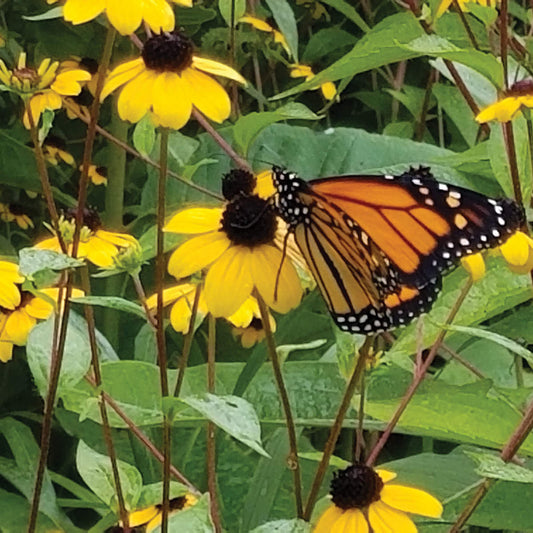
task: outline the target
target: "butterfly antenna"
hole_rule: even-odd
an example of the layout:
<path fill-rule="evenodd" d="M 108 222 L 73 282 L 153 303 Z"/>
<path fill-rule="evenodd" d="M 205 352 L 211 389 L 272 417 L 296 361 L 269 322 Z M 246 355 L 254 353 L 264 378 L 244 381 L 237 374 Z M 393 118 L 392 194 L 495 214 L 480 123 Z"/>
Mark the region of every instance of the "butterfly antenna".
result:
<path fill-rule="evenodd" d="M 244 225 L 236 224 L 231 224 L 232 227 L 239 229 L 248 229 L 258 222 L 268 209 L 270 209 L 274 206 L 269 202 L 261 210 L 251 221 Z"/>
<path fill-rule="evenodd" d="M 287 254 L 287 245 L 289 236 L 289 232 L 287 232 L 284 238 L 281 261 L 277 271 L 275 284 L 274 297 L 274 301 L 277 301 L 278 290 L 282 267 L 286 256 Z"/>

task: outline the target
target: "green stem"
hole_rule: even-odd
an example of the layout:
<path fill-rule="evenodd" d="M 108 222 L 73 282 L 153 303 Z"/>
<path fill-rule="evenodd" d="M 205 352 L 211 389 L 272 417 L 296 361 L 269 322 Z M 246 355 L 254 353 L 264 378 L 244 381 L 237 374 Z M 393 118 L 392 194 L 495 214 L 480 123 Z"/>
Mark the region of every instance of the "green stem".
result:
<path fill-rule="evenodd" d="M 163 295 L 165 275 L 164 236 L 163 229 L 165 221 L 165 200 L 168 159 L 168 146 L 169 132 L 168 128 L 162 128 L 160 138 L 160 171 L 158 183 L 157 232 L 156 277 L 155 281 L 157 297 L 156 320 L 156 338 L 161 391 L 163 399 L 169 396 L 166 349 L 163 304 Z M 163 468 L 162 522 L 161 527 L 162 533 L 168 533 L 168 522 L 170 487 L 171 443 L 171 421 L 165 413 L 163 424 L 163 453 L 164 457 Z"/>
<path fill-rule="evenodd" d="M 301 476 L 298 454 L 296 431 L 288 394 L 284 381 L 282 372 L 270 324 L 268 309 L 261 295 L 256 291 L 255 295 L 260 309 L 261 319 L 265 332 L 267 347 L 273 370 L 280 399 L 285 416 L 289 442 L 290 453 L 287 460 L 289 467 L 293 472 L 295 497 L 297 514 L 298 518 L 303 518 L 303 506 Z"/>

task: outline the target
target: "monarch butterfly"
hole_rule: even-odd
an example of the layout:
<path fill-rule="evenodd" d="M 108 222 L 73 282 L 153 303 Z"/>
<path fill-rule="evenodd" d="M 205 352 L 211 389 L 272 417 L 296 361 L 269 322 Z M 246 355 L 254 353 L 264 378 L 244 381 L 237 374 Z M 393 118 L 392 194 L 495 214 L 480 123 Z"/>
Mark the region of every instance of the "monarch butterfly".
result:
<path fill-rule="evenodd" d="M 337 325 L 344 331 L 369 333 L 383 331 L 406 324 L 416 316 L 430 309 L 441 287 L 441 274 L 457 264 L 462 256 L 500 245 L 524 223 L 523 209 L 510 199 L 494 199 L 466 189 L 439 182 L 432 175 L 429 168 L 412 169 L 399 176 L 385 175 L 342 176 L 305 181 L 292 172 L 273 166 L 273 177 L 276 190 L 275 203 L 278 213 L 288 225 L 313 275 Z"/>

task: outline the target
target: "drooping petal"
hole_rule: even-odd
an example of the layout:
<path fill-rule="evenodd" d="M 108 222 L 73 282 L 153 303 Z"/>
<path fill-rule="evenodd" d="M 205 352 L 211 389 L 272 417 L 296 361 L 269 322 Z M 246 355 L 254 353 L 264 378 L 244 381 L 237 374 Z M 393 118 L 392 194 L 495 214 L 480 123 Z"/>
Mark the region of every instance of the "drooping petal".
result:
<path fill-rule="evenodd" d="M 381 500 L 392 508 L 406 512 L 434 518 L 438 518 L 442 515 L 443 507 L 441 503 L 434 497 L 426 492 L 419 489 L 397 485 L 385 484 L 381 492 Z"/>
<path fill-rule="evenodd" d="M 79 69 L 74 70 L 69 70 L 58 74 L 51 86 L 52 90 L 59 94 L 67 96 L 74 96 L 80 94 L 82 88 L 79 82 L 89 81 L 91 78 L 91 74 L 85 70 Z"/>
<path fill-rule="evenodd" d="M 357 509 L 350 509 L 345 512 L 343 518 L 338 522 L 342 522 L 342 529 L 333 527 L 335 528 L 332 531 L 338 531 L 338 533 L 368 533 L 369 529 L 368 523 L 365 517 L 361 511 Z"/>
<path fill-rule="evenodd" d="M 252 321 L 254 317 L 260 318 L 260 312 L 257 300 L 254 297 L 250 296 L 239 308 L 236 312 L 227 318 L 228 321 L 232 323 L 235 327 L 246 328 Z"/>
<path fill-rule="evenodd" d="M 190 322 L 192 314 L 192 307 L 193 303 L 186 297 L 182 297 L 175 302 L 175 303 L 172 307 L 170 315 L 170 321 L 172 326 L 175 331 L 185 334 L 189 329 Z"/>
<path fill-rule="evenodd" d="M 170 0 L 173 2 L 181 6 L 186 7 L 192 7 L 193 3 L 192 0 Z"/>
<path fill-rule="evenodd" d="M 302 64 L 293 64 L 292 66 L 291 64 L 290 76 L 294 78 L 303 77 L 307 77 L 311 76 L 311 78 L 314 74 L 310 66 Z"/>
<path fill-rule="evenodd" d="M 12 359 L 13 344 L 0 338 L 0 361 L 5 363 Z"/>
<path fill-rule="evenodd" d="M 132 236 L 128 234 L 124 233 L 117 233 L 99 229 L 94 233 L 98 238 L 113 244 L 120 247 L 127 247 L 138 244 L 138 241 Z"/>
<path fill-rule="evenodd" d="M 117 88 L 131 80 L 139 74 L 146 68 L 142 57 L 122 64 L 118 66 L 110 73 L 105 82 L 100 99 L 102 101 Z"/>
<path fill-rule="evenodd" d="M 153 90 L 152 105 L 153 112 L 161 126 L 175 129 L 179 129 L 185 125 L 189 119 L 192 111 L 192 89 L 189 84 L 182 79 L 179 75 L 173 72 L 164 72 L 157 75 Z"/>
<path fill-rule="evenodd" d="M 383 483 L 387 483 L 397 477 L 397 474 L 393 472 L 381 469 L 376 469 L 375 471 L 379 476 L 383 482 Z"/>
<path fill-rule="evenodd" d="M 166 0 L 144 0 L 143 13 L 143 18 L 150 28 L 156 33 L 161 33 L 161 31 L 170 31 L 174 29 L 175 21 L 174 12 Z"/>
<path fill-rule="evenodd" d="M 479 123 L 485 123 L 494 120 L 501 122 L 507 122 L 511 120 L 519 110 L 521 105 L 520 98 L 514 97 L 507 97 L 490 105 L 482 110 L 476 117 L 476 121 Z"/>
<path fill-rule="evenodd" d="M 91 20 L 97 17 L 101 13 L 103 12 L 106 6 L 106 0 L 67 0 L 63 8 L 63 15 L 65 20 L 74 24 L 80 24 Z"/>
<path fill-rule="evenodd" d="M 20 291 L 16 284 L 21 284 L 25 278 L 18 273 L 18 265 L 8 261 L 0 261 L 0 307 L 7 309 L 13 309 L 20 304 Z"/>
<path fill-rule="evenodd" d="M 335 97 L 337 93 L 335 84 L 332 82 L 326 82 L 322 84 L 321 84 L 320 88 L 323 95 L 325 99 L 329 100 L 333 100 Z"/>
<path fill-rule="evenodd" d="M 85 251 L 87 259 L 97 266 L 104 268 L 108 268 L 114 265 L 114 258 L 118 255 L 118 250 L 116 246 L 95 236 L 94 235 L 86 245 L 86 249 Z M 81 254 L 81 247 L 80 249 L 80 256 Z"/>
<path fill-rule="evenodd" d="M 164 231 L 169 232 L 189 234 L 199 234 L 213 231 L 217 231 L 220 227 L 223 209 L 219 208 L 190 208 L 176 213 L 168 222 L 164 227 Z"/>
<path fill-rule="evenodd" d="M 230 247 L 231 243 L 224 232 L 213 232 L 208 234 L 192 238 L 184 243 L 175 250 L 171 256 L 168 263 L 168 272 L 173 276 L 179 279 L 190 275 L 210 265 L 216 260 Z"/>
<path fill-rule="evenodd" d="M 36 323 L 36 320 L 22 310 L 16 310 L 9 315 L 6 320 L 3 334 L 3 338 L 21 346 L 26 344 L 27 338 L 29 333 Z"/>
<path fill-rule="evenodd" d="M 313 532 L 314 533 L 331 533 L 335 525 L 343 515 L 346 512 L 332 504 L 320 517 Z"/>
<path fill-rule="evenodd" d="M 438 7 L 438 8 L 435 15 L 435 20 L 441 17 L 449 8 L 453 0 L 442 0 Z"/>
<path fill-rule="evenodd" d="M 476 282 L 484 277 L 486 271 L 484 259 L 482 253 L 478 253 L 470 255 L 461 258 L 461 263 L 465 270 L 470 274 L 472 281 Z"/>
<path fill-rule="evenodd" d="M 268 306 L 281 313 L 285 313 L 299 304 L 302 296 L 302 288 L 296 270 L 286 256 L 282 261 L 282 254 L 280 250 L 273 246 L 267 245 L 263 245 L 253 249 L 251 264 L 252 274 L 255 286 Z M 276 280 L 281 266 L 278 283 L 276 288 Z"/>
<path fill-rule="evenodd" d="M 45 109 L 56 110 L 61 108 L 62 104 L 61 97 L 56 93 L 50 90 L 46 91 L 47 92 L 35 94 L 30 100 L 29 105 L 34 124 L 38 126 L 41 114 Z M 27 113 L 29 112 L 25 111 L 23 119 L 24 126 L 28 129 L 30 129 L 31 124 Z"/>
<path fill-rule="evenodd" d="M 216 81 L 201 71 L 190 68 L 182 72 L 182 78 L 186 80 L 191 88 L 192 102 L 195 107 L 210 119 L 216 122 L 221 123 L 229 117 L 231 110 L 231 103 L 228 95 L 224 88 Z"/>
<path fill-rule="evenodd" d="M 143 1 L 137 0 L 130 1 L 125 4 L 123 0 L 107 0 L 106 14 L 111 24 L 118 30 L 121 35 L 130 35 L 141 26 L 143 11 Z"/>
<path fill-rule="evenodd" d="M 152 103 L 153 86 L 156 78 L 156 76 L 153 72 L 145 70 L 125 85 L 120 94 L 118 101 L 118 110 L 120 118 L 135 123 L 142 119 L 149 110 Z"/>
<path fill-rule="evenodd" d="M 155 506 L 151 506 L 146 508 L 130 513 L 128 517 L 129 526 L 134 527 L 143 526 L 155 517 L 161 511 Z"/>
<path fill-rule="evenodd" d="M 252 254 L 248 248 L 243 246 L 232 246 L 222 254 L 220 258 L 210 267 L 205 282 L 205 297 L 209 311 L 216 317 L 227 317 L 235 313 L 250 295 L 254 287 L 250 266 Z"/>
<path fill-rule="evenodd" d="M 29 316 L 38 319 L 47 319 L 53 311 L 53 304 L 45 298 L 37 297 L 33 297 L 29 303 L 24 306 L 24 309 Z M 41 289 L 39 292 L 52 299 L 54 302 L 57 301 L 59 289 Z"/>
<path fill-rule="evenodd" d="M 196 290 L 196 285 L 188 283 L 184 283 L 163 290 L 163 305 L 164 307 L 184 296 L 189 294 Z M 157 292 L 146 299 L 146 304 L 149 309 L 155 309 L 157 305 Z"/>
<path fill-rule="evenodd" d="M 61 250 L 57 237 L 52 237 L 47 239 L 46 239 L 35 244 L 34 247 L 38 249 L 46 249 L 60 252 Z"/>
<path fill-rule="evenodd" d="M 247 84 L 246 80 L 234 69 L 222 63 L 212 60 L 195 56 L 193 55 L 192 66 L 197 69 L 217 76 L 221 76 L 238 82 L 244 85 Z"/>
<path fill-rule="evenodd" d="M 522 266 L 527 262 L 533 241 L 532 239 L 522 232 L 515 232 L 505 243 L 500 246 L 500 252 L 507 262 L 516 266 Z"/>
<path fill-rule="evenodd" d="M 392 533 L 396 532 L 409 533 L 417 533 L 417 528 L 411 519 L 403 512 L 392 508 L 381 501 L 377 501 L 369 506 L 368 512 L 368 516 L 370 524 L 374 533 Z"/>

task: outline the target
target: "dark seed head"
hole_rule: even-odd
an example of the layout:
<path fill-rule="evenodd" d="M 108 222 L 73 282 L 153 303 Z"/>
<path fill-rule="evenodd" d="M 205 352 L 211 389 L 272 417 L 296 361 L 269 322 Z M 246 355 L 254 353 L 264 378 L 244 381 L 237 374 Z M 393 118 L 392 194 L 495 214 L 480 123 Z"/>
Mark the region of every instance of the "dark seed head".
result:
<path fill-rule="evenodd" d="M 80 67 L 84 68 L 85 69 L 92 75 L 96 74 L 98 70 L 98 63 L 95 59 L 87 57 L 83 57 L 80 61 L 79 63 Z"/>
<path fill-rule="evenodd" d="M 83 211 L 83 225 L 90 229 L 92 231 L 96 231 L 102 226 L 100 218 L 97 211 L 95 209 L 86 207 Z M 76 218 L 77 208 L 75 207 L 69 209 L 65 211 L 65 217 L 67 220 L 74 221 Z"/>
<path fill-rule="evenodd" d="M 360 464 L 356 464 L 335 473 L 330 485 L 332 500 L 335 505 L 343 510 L 358 508 L 364 508 L 380 499 L 380 494 L 383 487 L 383 482 L 377 473 L 370 467 Z"/>
<path fill-rule="evenodd" d="M 10 203 L 9 206 L 9 210 L 13 215 L 17 216 L 21 216 L 26 214 L 26 212 L 24 208 L 21 204 L 15 203 Z"/>
<path fill-rule="evenodd" d="M 506 96 L 516 96 L 514 97 L 523 96 L 529 96 L 533 95 L 533 79 L 525 79 L 515 82 L 506 92 Z"/>
<path fill-rule="evenodd" d="M 254 175 L 242 169 L 234 169 L 224 175 L 222 182 L 222 192 L 225 199 L 229 201 L 233 200 L 236 197 L 243 194 L 247 195 L 251 195 L 256 185 L 256 179 Z"/>
<path fill-rule="evenodd" d="M 180 73 L 192 64 L 193 48 L 193 43 L 186 35 L 179 31 L 174 31 L 155 35 L 147 40 L 143 48 L 142 55 L 146 67 L 157 72 L 173 72 Z"/>
<path fill-rule="evenodd" d="M 252 247 L 273 242 L 277 226 L 277 221 L 271 205 L 269 202 L 254 195 L 241 195 L 236 197 L 230 202 L 227 205 L 222 218 L 222 228 L 232 243 L 238 245 L 242 245 Z"/>

